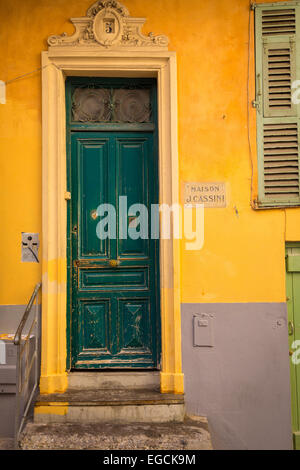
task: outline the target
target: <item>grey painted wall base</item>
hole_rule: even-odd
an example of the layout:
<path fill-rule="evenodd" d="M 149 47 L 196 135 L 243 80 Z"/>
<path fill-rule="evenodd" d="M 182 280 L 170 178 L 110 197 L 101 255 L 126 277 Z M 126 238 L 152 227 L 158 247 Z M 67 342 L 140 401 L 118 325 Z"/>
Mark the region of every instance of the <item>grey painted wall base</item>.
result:
<path fill-rule="evenodd" d="M 16 331 L 27 306 L 25 305 L 0 305 L 0 334 L 14 334 Z"/>
<path fill-rule="evenodd" d="M 182 338 L 183 370 L 185 377 L 186 408 L 188 413 L 207 417 L 212 435 L 214 449 L 292 449 L 289 355 L 286 303 L 241 303 L 239 304 L 182 304 Z M 213 347 L 194 347 L 193 316 L 201 313 L 212 314 L 208 317 L 212 329 Z"/>

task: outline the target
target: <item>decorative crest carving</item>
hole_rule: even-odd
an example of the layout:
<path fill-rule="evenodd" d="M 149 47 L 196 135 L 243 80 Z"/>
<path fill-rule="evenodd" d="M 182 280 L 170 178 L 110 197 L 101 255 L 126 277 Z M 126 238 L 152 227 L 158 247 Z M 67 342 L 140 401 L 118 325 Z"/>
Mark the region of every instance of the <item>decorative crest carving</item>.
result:
<path fill-rule="evenodd" d="M 147 36 L 143 35 L 141 30 L 146 20 L 145 18 L 134 18 L 130 17 L 128 10 L 118 2 L 114 0 L 98 0 L 89 8 L 85 17 L 70 19 L 76 29 L 74 33 L 71 37 L 65 33 L 58 35 L 53 35 L 48 38 L 48 42 L 49 46 L 71 46 L 100 47 L 113 49 L 128 48 L 144 48 L 144 49 L 156 47 L 160 49 L 167 49 L 168 43 L 168 38 L 163 35 L 155 36 L 152 32 Z"/>

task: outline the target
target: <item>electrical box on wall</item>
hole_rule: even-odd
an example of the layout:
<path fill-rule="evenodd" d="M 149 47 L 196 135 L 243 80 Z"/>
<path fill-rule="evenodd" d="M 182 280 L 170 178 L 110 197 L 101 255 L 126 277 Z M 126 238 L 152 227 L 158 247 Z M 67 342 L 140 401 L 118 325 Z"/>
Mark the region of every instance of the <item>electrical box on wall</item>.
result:
<path fill-rule="evenodd" d="M 213 314 L 202 313 L 200 314 L 194 315 L 193 320 L 193 337 L 194 347 L 213 347 Z"/>
<path fill-rule="evenodd" d="M 21 253 L 21 258 L 22 262 L 30 262 L 39 263 L 39 234 L 35 233 L 32 233 L 22 232 Z"/>

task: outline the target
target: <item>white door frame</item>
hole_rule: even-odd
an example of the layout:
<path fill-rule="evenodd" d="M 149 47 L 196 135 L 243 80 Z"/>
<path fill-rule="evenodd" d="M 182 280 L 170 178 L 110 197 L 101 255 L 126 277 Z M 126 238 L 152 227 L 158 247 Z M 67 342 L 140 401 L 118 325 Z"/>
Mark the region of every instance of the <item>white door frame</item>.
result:
<path fill-rule="evenodd" d="M 42 128 L 43 136 L 43 214 L 42 237 L 43 252 L 42 339 L 41 393 L 64 392 L 68 385 L 68 374 L 66 370 L 67 346 L 66 322 L 67 284 L 67 207 L 68 201 L 66 171 L 66 122 L 65 99 L 65 76 L 140 77 L 156 77 L 158 90 L 159 162 L 159 194 L 160 204 L 167 204 L 171 206 L 179 202 L 178 145 L 177 120 L 177 75 L 176 54 L 172 52 L 113 51 L 93 52 L 79 50 L 75 47 L 70 46 L 62 48 L 50 47 L 48 52 L 42 52 L 42 76 L 43 110 Z M 180 240 L 160 240 L 160 259 L 162 351 L 161 392 L 183 393 L 184 388 L 181 364 L 180 269 Z"/>

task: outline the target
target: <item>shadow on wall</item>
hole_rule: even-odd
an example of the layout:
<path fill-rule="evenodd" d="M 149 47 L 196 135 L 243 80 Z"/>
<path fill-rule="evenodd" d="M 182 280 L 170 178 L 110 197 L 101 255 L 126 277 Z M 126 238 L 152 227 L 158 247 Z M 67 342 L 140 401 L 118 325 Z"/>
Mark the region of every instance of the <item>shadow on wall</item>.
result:
<path fill-rule="evenodd" d="M 246 303 L 244 304 L 182 304 L 182 349 L 187 413 L 202 416 L 207 416 L 215 449 L 271 449 L 292 449 L 289 356 L 286 303 Z M 212 347 L 202 346 L 194 346 L 194 316 L 203 313 L 209 314 L 212 333 Z"/>

